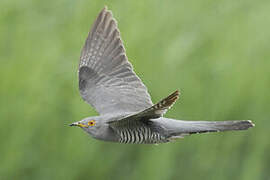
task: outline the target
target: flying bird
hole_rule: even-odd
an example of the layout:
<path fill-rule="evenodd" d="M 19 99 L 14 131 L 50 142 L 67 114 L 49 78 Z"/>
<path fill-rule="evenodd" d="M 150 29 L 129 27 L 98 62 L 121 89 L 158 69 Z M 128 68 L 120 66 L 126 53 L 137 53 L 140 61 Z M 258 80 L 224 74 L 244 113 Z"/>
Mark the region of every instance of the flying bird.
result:
<path fill-rule="evenodd" d="M 83 100 L 93 106 L 100 115 L 93 117 L 88 117 L 80 121 L 70 124 L 70 126 L 77 126 L 81 128 L 93 137 L 99 140 L 123 143 L 152 144 L 156 144 L 169 142 L 187 135 L 200 133 L 213 132 L 236 130 L 245 130 L 255 125 L 249 120 L 219 121 L 190 121 L 170 119 L 163 116 L 173 105 L 179 96 L 179 91 L 177 90 L 154 105 L 146 87 L 133 70 L 132 66 L 127 57 L 125 51 L 116 22 L 111 12 L 105 6 L 99 14 L 92 27 L 89 33 L 81 53 L 78 70 L 79 82 L 79 90 Z"/>

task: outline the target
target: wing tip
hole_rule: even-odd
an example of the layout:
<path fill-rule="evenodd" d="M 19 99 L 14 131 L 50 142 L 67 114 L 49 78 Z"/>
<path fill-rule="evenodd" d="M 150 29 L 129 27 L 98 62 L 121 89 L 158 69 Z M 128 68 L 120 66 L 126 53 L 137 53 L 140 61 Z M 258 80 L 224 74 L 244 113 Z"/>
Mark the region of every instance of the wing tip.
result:
<path fill-rule="evenodd" d="M 118 31 L 115 33 L 118 33 L 118 36 L 120 36 L 120 32 L 119 32 L 117 20 L 114 18 L 112 11 L 108 9 L 107 5 L 106 4 L 102 10 L 101 10 L 99 14 L 100 14 L 100 16 L 104 17 L 108 16 L 108 19 L 110 20 L 108 20 L 110 24 L 113 23 L 112 27 L 113 26 L 115 27 L 114 30 L 114 31 Z M 103 17 L 102 20 L 104 20 Z"/>
<path fill-rule="evenodd" d="M 112 16 L 112 11 L 108 9 L 108 6 L 106 4 L 104 7 L 100 12 L 100 13 L 109 14 Z"/>
<path fill-rule="evenodd" d="M 181 94 L 179 90 L 178 89 L 172 94 L 176 94 L 174 95 L 177 96 L 178 99 L 180 95 Z"/>
<path fill-rule="evenodd" d="M 251 121 L 253 120 L 246 120 L 249 125 L 249 127 L 255 127 L 255 124 Z"/>
<path fill-rule="evenodd" d="M 161 103 L 162 105 L 168 108 L 170 108 L 176 101 L 179 97 L 179 90 L 177 90 L 175 91 L 165 98 L 158 103 L 157 104 Z"/>
<path fill-rule="evenodd" d="M 180 94 L 180 92 L 181 91 L 177 90 L 176 91 L 169 95 L 166 99 L 174 100 L 174 101 L 178 99 Z"/>

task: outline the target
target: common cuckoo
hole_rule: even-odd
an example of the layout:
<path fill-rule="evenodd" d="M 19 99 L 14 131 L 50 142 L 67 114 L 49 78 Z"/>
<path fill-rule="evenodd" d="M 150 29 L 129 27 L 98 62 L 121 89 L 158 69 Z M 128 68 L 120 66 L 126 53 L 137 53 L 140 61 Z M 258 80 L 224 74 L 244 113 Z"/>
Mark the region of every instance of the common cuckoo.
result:
<path fill-rule="evenodd" d="M 101 116 L 88 117 L 80 121 L 72 123 L 70 126 L 78 126 L 95 138 L 100 140 L 124 143 L 134 143 L 155 144 L 168 142 L 192 134 L 236 130 L 245 130 L 255 125 L 249 120 L 219 121 L 190 121 L 178 120 L 162 117 L 166 112 L 175 102 L 179 96 L 179 91 L 176 91 L 156 104 L 153 104 L 145 86 L 140 79 L 134 72 L 132 66 L 127 58 L 117 25 L 116 21 L 113 17 L 111 12 L 105 7 L 99 14 L 92 27 L 89 33 L 81 53 L 78 72 L 79 80 L 79 90 L 82 97 L 85 101 L 94 107 Z"/>

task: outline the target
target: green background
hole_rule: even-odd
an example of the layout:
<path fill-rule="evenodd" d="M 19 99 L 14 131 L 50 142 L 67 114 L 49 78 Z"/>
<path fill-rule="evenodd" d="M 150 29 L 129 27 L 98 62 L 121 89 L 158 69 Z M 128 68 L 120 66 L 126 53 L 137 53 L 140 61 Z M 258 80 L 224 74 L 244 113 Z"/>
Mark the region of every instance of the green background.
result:
<path fill-rule="evenodd" d="M 51 0 L 43 1 L 31 0 L 19 1 L 1 0 L 0 5 L 0 120 L 0 179 L 45 179 L 92 179 L 110 179 L 125 180 L 152 179 L 156 180 L 173 179 L 253 180 L 270 179 L 270 142 L 269 138 L 270 116 L 270 72 L 270 0 L 257 1 L 249 0 L 202 0 L 194 1 L 184 0 L 166 1 L 162 0 L 132 1 Z M 154 103 L 178 88 L 181 92 L 181 97 L 166 116 L 172 118 L 192 120 L 221 120 L 252 119 L 256 127 L 246 131 L 193 135 L 173 143 L 154 145 L 124 145 L 98 141 L 91 138 L 79 128 L 70 128 L 67 124 L 98 114 L 80 98 L 78 88 L 77 69 L 80 52 L 90 27 L 97 15 L 106 4 L 117 20 L 128 56 L 136 72 L 146 84 Z"/>

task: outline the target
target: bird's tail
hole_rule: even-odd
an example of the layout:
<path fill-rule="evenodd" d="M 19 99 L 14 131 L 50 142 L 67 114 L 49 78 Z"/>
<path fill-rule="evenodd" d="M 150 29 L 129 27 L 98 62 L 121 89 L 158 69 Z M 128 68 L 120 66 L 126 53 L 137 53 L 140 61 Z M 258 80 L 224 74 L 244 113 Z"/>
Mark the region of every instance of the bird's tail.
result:
<path fill-rule="evenodd" d="M 168 134 L 171 138 L 180 138 L 186 135 L 203 133 L 212 132 L 228 131 L 241 130 L 246 130 L 249 128 L 254 126 L 254 124 L 249 120 L 244 120 L 224 121 L 187 121 L 179 120 L 167 119 L 166 117 L 166 119 L 163 124 L 167 130 Z"/>

